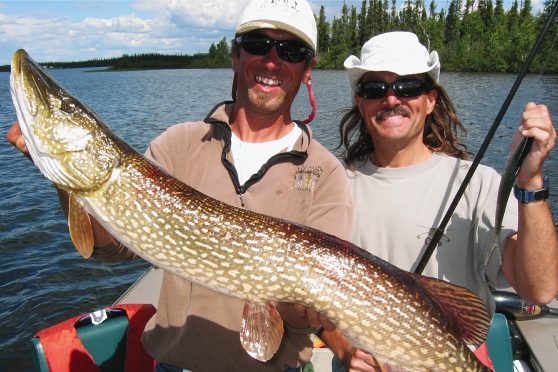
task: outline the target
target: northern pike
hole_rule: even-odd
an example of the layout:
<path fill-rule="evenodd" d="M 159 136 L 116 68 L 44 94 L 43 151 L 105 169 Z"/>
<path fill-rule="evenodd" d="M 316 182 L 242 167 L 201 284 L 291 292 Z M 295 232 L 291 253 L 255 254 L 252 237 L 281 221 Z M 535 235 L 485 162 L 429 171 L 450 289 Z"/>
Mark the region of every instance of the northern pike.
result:
<path fill-rule="evenodd" d="M 44 176 L 70 195 L 69 223 L 72 240 L 82 255 L 89 256 L 92 250 L 91 227 L 88 214 L 94 218 L 120 242 L 152 264 L 179 276 L 223 294 L 247 300 L 240 338 L 245 349 L 258 360 L 268 360 L 278 348 L 282 336 L 283 324 L 278 313 L 267 301 L 276 301 L 302 304 L 326 315 L 354 346 L 370 352 L 386 366 L 406 371 L 485 371 L 485 367 L 475 358 L 468 345 L 478 345 L 485 340 L 490 320 L 482 300 L 470 291 L 443 281 L 406 272 L 346 241 L 314 229 L 225 204 L 203 194 L 174 178 L 142 156 L 114 134 L 97 114 L 67 92 L 21 49 L 12 58 L 11 90 L 19 122 L 32 159 Z M 266 327 L 253 319 L 262 316 Z"/>
<path fill-rule="evenodd" d="M 494 252 L 496 251 L 499 265 L 502 266 L 502 255 L 501 242 L 500 238 L 505 210 L 517 175 L 521 167 L 522 162 L 529 152 L 533 141 L 533 137 L 523 137 L 514 150 L 507 158 L 501 178 L 497 198 L 497 203 L 495 215 L 495 221 L 494 236 L 487 252 L 485 259 L 485 266 L 487 266 L 493 257 Z"/>

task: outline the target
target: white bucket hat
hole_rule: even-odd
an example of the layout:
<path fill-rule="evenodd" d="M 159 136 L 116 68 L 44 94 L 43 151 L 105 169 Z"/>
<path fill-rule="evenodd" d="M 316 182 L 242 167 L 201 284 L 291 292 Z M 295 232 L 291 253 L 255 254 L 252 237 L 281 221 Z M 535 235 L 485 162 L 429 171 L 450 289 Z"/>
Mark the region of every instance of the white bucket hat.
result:
<path fill-rule="evenodd" d="M 317 29 L 313 12 L 308 2 L 304 0 L 252 0 L 247 6 L 243 13 L 241 20 L 236 30 L 236 34 L 241 34 L 258 29 L 276 29 L 289 32 L 297 36 L 302 40 L 316 52 L 317 48 Z"/>
<path fill-rule="evenodd" d="M 383 71 L 392 72 L 401 76 L 426 73 L 431 77 L 433 81 L 438 82 L 440 71 L 440 63 L 438 55 L 436 51 L 429 53 L 425 46 L 420 43 L 415 33 L 398 31 L 381 34 L 373 37 L 363 45 L 361 52 L 361 60 L 353 55 L 349 56 L 344 63 L 344 67 L 348 70 L 349 80 L 353 98 L 355 94 L 356 86 L 363 74 L 370 71 Z"/>

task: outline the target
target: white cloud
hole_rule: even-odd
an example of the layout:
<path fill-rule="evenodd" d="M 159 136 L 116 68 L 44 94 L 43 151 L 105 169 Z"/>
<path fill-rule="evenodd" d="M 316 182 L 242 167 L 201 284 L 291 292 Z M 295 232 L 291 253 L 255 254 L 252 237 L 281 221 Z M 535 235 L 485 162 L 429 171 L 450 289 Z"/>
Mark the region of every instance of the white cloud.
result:
<path fill-rule="evenodd" d="M 4 35 L 2 45 L 2 55 L 6 50 L 12 49 L 25 48 L 39 61 L 54 61 L 112 57 L 110 50 L 114 47 L 122 48 L 127 46 L 136 48 L 147 45 L 152 47 L 159 44 L 150 38 L 151 28 L 148 21 L 143 20 L 132 14 L 108 19 L 94 18 L 87 18 L 82 21 L 73 21 L 65 17 L 46 17 L 42 18 L 22 16 L 0 17 L 0 30 Z M 1 63 L 6 63 L 7 57 L 3 55 Z"/>
<path fill-rule="evenodd" d="M 152 53 L 183 53 L 190 54 L 207 51 L 211 43 L 220 41 L 223 36 L 228 36 L 233 32 L 228 23 L 218 30 L 216 26 L 205 28 L 186 24 L 186 18 L 179 12 L 188 12 L 187 7 L 182 7 L 178 4 L 174 4 L 175 8 L 167 8 L 168 1 L 153 1 L 142 2 L 150 5 L 149 12 L 146 6 L 141 7 L 139 3 L 127 14 L 116 14 L 112 17 L 96 16 L 94 13 L 83 19 L 78 19 L 46 13 L 26 15 L 9 15 L 0 13 L 0 65 L 8 64 L 15 49 L 26 48 L 35 60 L 42 62 L 51 61 L 75 61 L 88 59 L 117 57 L 123 54 Z M 217 17 L 212 23 L 222 23 L 222 17 Z M 172 21 L 173 17 L 181 20 L 182 23 Z"/>
<path fill-rule="evenodd" d="M 85 18 L 83 22 L 83 26 L 94 29 L 108 30 L 112 32 L 116 31 L 124 33 L 132 33 L 136 32 L 143 33 L 151 32 L 150 22 L 137 17 L 133 14 L 121 16 L 109 19 L 93 18 Z"/>
<path fill-rule="evenodd" d="M 188 28 L 192 27 L 203 28 L 209 27 L 219 29 L 230 29 L 235 27 L 239 20 L 242 12 L 249 0 L 143 0 L 137 0 L 132 4 L 133 8 L 139 11 L 146 11 L 163 16 L 180 28 Z"/>
<path fill-rule="evenodd" d="M 197 0 L 193 1 L 171 0 L 165 0 L 166 8 L 170 14 L 170 18 L 178 27 L 189 27 L 193 26 L 202 27 L 214 27 L 218 29 L 234 28 L 239 21 L 242 12 L 249 0 L 234 1 L 220 0 Z"/>

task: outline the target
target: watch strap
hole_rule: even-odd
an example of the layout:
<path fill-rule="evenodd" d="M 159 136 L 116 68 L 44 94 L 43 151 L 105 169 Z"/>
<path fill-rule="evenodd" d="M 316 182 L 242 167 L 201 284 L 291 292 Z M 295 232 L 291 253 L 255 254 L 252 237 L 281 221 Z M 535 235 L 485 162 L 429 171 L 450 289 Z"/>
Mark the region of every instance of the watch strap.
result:
<path fill-rule="evenodd" d="M 543 177 L 543 189 L 536 189 L 532 190 L 519 188 L 516 183 L 514 186 L 514 194 L 517 200 L 521 203 L 529 203 L 548 199 L 549 196 L 548 179 L 547 177 Z"/>

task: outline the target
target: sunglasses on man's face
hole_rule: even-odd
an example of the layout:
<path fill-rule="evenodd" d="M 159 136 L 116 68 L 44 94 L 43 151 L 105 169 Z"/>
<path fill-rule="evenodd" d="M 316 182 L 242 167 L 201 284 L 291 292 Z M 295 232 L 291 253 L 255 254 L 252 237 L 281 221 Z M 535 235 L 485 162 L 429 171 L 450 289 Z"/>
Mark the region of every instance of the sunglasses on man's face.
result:
<path fill-rule="evenodd" d="M 420 96 L 424 92 L 429 92 L 432 88 L 432 83 L 418 79 L 402 79 L 392 82 L 394 83 L 387 83 L 383 81 L 373 80 L 358 82 L 356 91 L 357 95 L 366 99 L 378 99 L 386 96 L 389 88 L 393 89 L 396 96 L 400 98 L 408 98 Z"/>
<path fill-rule="evenodd" d="M 313 56 L 313 53 L 311 49 L 301 42 L 296 40 L 276 40 L 259 33 L 247 33 L 236 37 L 236 42 L 247 52 L 253 55 L 263 56 L 270 52 L 275 45 L 279 57 L 283 60 L 292 63 L 298 63 Z"/>

